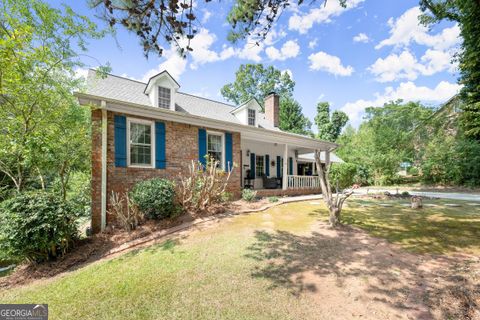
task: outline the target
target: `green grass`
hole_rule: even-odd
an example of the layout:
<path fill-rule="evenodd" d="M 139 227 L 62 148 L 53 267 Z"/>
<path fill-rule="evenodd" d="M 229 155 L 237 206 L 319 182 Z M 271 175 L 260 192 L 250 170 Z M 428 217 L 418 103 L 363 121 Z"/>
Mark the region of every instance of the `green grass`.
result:
<path fill-rule="evenodd" d="M 435 253 L 440 254 L 444 253 L 461 252 L 476 254 L 480 252 L 480 207 L 469 205 L 469 201 L 458 201 L 443 199 L 423 200 L 424 208 L 415 210 L 408 207 L 409 201 L 405 200 L 369 200 L 351 199 L 342 213 L 344 222 L 362 228 L 374 236 L 384 238 L 393 243 L 398 244 L 410 251 L 418 253 Z M 460 204 L 460 207 L 449 207 L 444 204 Z M 393 207 L 383 207 L 378 204 L 391 204 Z"/>
<path fill-rule="evenodd" d="M 313 255 L 331 242 L 331 238 L 318 236 L 310 237 L 316 220 L 328 217 L 324 207 L 303 202 L 278 206 L 263 212 L 226 219 L 214 226 L 141 250 L 128 253 L 114 259 L 100 261 L 50 280 L 40 281 L 27 286 L 0 292 L 0 302 L 5 303 L 48 303 L 51 319 L 247 319 L 295 319 L 318 318 L 318 309 L 323 307 L 309 295 L 293 296 L 289 274 L 296 269 L 269 269 L 269 259 L 281 252 L 288 252 L 300 262 L 310 258 L 312 264 L 317 265 L 322 262 Z M 408 249 L 419 252 L 427 251 L 441 253 L 457 250 L 480 252 L 480 208 L 467 206 L 464 202 L 460 208 L 431 208 L 415 211 L 400 206 L 402 201 L 392 201 L 393 208 L 379 207 L 376 201 L 352 200 L 344 211 L 345 222 L 361 227 L 377 237 L 383 237 Z M 438 205 L 451 201 L 438 201 Z"/>
<path fill-rule="evenodd" d="M 293 298 L 289 290 L 285 288 L 271 289 L 271 283 L 266 279 L 252 277 L 252 270 L 264 263 L 247 257 L 251 245 L 256 241 L 254 231 L 262 228 L 270 230 L 283 230 L 303 235 L 318 217 L 305 211 L 296 217 L 292 214 L 285 215 L 284 210 L 291 212 L 299 212 L 303 205 L 299 204 L 289 204 L 281 210 L 275 209 L 268 213 L 239 216 L 202 231 L 192 233 L 186 239 L 174 240 L 139 251 L 132 252 L 115 259 L 98 262 L 50 281 L 45 281 L 0 293 L 1 303 L 48 303 L 52 319 L 220 319 L 295 319 L 299 316 L 305 318 L 305 313 L 311 303 L 307 298 Z"/>

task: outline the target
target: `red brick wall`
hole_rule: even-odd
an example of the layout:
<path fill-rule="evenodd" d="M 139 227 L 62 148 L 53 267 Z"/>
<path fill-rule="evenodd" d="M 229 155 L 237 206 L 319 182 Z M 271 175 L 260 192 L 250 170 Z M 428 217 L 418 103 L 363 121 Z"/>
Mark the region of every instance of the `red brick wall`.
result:
<path fill-rule="evenodd" d="M 316 194 L 321 195 L 321 190 L 322 189 L 319 188 L 315 189 L 289 189 L 285 190 L 279 189 L 265 189 L 257 190 L 257 195 L 258 197 L 279 196 L 294 196 L 307 195 L 311 195 Z"/>
<path fill-rule="evenodd" d="M 109 210 L 108 201 L 112 191 L 122 193 L 129 190 L 139 181 L 157 177 L 176 179 L 182 170 L 187 170 L 192 160 L 198 161 L 198 131 L 199 127 L 191 125 L 167 121 L 164 121 L 166 130 L 166 156 L 167 164 L 166 169 L 119 167 L 115 167 L 114 148 L 114 113 L 109 111 L 107 115 L 108 121 L 108 131 L 107 135 L 108 139 L 107 156 L 107 211 Z M 99 232 L 101 225 L 101 110 L 93 110 L 92 115 L 92 226 L 94 232 Z M 229 192 L 239 193 L 240 189 L 240 133 L 232 133 L 233 147 L 233 161 L 237 166 L 232 173 L 228 189 Z M 111 223 L 112 217 L 107 214 L 107 224 Z M 132 118 L 141 118 L 143 117 L 132 116 Z M 211 129 L 217 131 L 223 131 L 216 129 Z M 142 118 L 152 120 L 154 119 Z"/>

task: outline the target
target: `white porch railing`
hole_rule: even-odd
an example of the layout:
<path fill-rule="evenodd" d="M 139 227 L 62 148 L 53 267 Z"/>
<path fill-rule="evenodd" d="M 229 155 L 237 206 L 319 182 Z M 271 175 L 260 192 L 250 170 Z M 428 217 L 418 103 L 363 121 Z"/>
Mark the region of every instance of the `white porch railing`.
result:
<path fill-rule="evenodd" d="M 288 189 L 311 189 L 320 188 L 320 181 L 318 176 L 308 176 L 292 175 L 288 175 L 287 178 L 287 183 Z"/>

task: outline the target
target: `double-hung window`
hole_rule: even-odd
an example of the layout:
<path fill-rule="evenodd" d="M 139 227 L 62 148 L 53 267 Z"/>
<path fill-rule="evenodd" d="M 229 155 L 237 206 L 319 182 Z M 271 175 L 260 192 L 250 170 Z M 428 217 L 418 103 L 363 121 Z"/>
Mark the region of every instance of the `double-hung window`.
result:
<path fill-rule="evenodd" d="M 149 167 L 153 167 L 153 156 L 154 134 L 154 129 L 153 122 L 149 121 L 141 120 L 128 120 L 128 147 L 129 165 L 134 166 Z"/>
<path fill-rule="evenodd" d="M 207 132 L 207 153 L 210 157 L 213 161 L 214 160 L 218 161 L 218 166 L 219 168 L 223 168 L 223 156 L 224 152 L 223 139 L 223 134 L 219 133 L 217 133 Z"/>
<path fill-rule="evenodd" d="M 256 156 L 256 170 L 255 170 L 257 178 L 258 177 L 262 177 L 264 175 L 265 169 L 264 171 L 265 163 L 264 156 Z"/>
<path fill-rule="evenodd" d="M 256 111 L 253 109 L 248 109 L 248 125 L 253 126 L 255 126 L 256 118 Z"/>
<path fill-rule="evenodd" d="M 168 109 L 170 109 L 171 92 L 169 88 L 162 87 L 158 87 L 158 107 Z"/>

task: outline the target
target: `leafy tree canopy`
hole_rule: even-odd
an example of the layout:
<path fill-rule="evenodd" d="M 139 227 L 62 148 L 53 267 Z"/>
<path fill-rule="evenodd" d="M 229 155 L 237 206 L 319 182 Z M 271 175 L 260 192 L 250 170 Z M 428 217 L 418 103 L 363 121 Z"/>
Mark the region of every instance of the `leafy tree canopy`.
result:
<path fill-rule="evenodd" d="M 279 127 L 282 130 L 299 134 L 307 135 L 311 135 L 311 121 L 306 117 L 302 113 L 302 107 L 297 101 L 292 98 L 285 98 L 281 100 L 280 105 Z"/>
<path fill-rule="evenodd" d="M 467 137 L 472 137 L 480 141 L 480 49 L 478 44 L 480 43 L 480 2 L 477 0 L 420 0 L 421 9 L 426 13 L 421 18 L 422 22 L 426 24 L 436 23 L 442 20 L 448 20 L 458 22 L 461 31 L 462 41 L 461 49 L 457 57 L 459 63 L 460 73 L 459 83 L 464 84 L 460 94 L 465 101 L 460 121 Z"/>
<path fill-rule="evenodd" d="M 317 137 L 322 140 L 331 141 L 333 142 L 336 141 L 340 134 L 342 129 L 348 121 L 348 116 L 342 111 L 335 110 L 330 116 L 330 107 L 328 102 L 319 102 L 317 105 L 317 114 L 315 118 L 315 122 L 318 128 L 318 132 Z"/>
<path fill-rule="evenodd" d="M 88 130 L 83 121 L 85 114 L 82 110 L 72 110 L 77 104 L 72 93 L 80 84 L 80 80 L 74 76 L 74 69 L 83 65 L 79 60 L 79 52 L 86 50 L 87 39 L 102 37 L 103 33 L 98 31 L 96 25 L 84 16 L 77 15 L 67 5 L 61 10 L 55 9 L 42 1 L 32 0 L 5 0 L 1 2 L 0 17 L 0 127 L 3 132 L 0 141 L 0 171 L 10 178 L 18 191 L 22 191 L 28 181 L 38 176 L 43 186 L 46 172 L 54 172 L 58 176 L 66 176 L 75 161 L 89 159 L 85 155 L 77 156 L 84 150 L 88 153 Z"/>
<path fill-rule="evenodd" d="M 97 10 L 100 15 L 111 27 L 121 26 L 134 33 L 138 36 L 146 56 L 150 53 L 163 54 L 165 44 L 174 44 L 183 57 L 190 51 L 195 50 L 190 45 L 190 41 L 194 38 L 200 27 L 196 13 L 202 8 L 192 0 L 172 0 L 162 1 L 140 0 L 119 1 L 111 0 L 89 0 L 91 6 Z M 265 39 L 272 26 L 285 8 L 293 4 L 302 5 L 304 0 L 236 0 L 227 17 L 227 21 L 231 27 L 228 38 L 232 42 L 249 37 L 258 42 Z M 346 0 L 328 0 L 332 1 L 338 1 L 342 6 L 346 6 Z M 317 0 L 326 4 L 327 0 Z M 206 4 L 212 0 L 204 0 Z"/>
<path fill-rule="evenodd" d="M 365 175 L 369 177 L 367 182 L 377 184 L 387 184 L 395 182 L 396 174 L 399 169 L 400 163 L 406 161 L 413 162 L 415 158 L 413 138 L 417 127 L 423 124 L 432 114 L 433 110 L 418 103 L 397 101 L 388 103 L 379 108 L 371 107 L 366 109 L 366 115 L 365 120 L 357 130 L 348 126 L 338 140 L 340 147 L 337 153 L 344 161 L 356 164 L 362 169 L 369 170 Z"/>
<path fill-rule="evenodd" d="M 293 99 L 293 92 L 295 83 L 287 72 L 283 72 L 271 66 L 265 67 L 261 64 L 246 64 L 240 66 L 235 75 L 235 81 L 222 87 L 221 92 L 224 98 L 238 105 L 242 104 L 252 98 L 255 98 L 264 110 L 264 99 L 269 93 L 274 92 L 280 96 L 280 104 L 279 127 L 283 130 L 300 134 L 310 134 L 311 122 L 302 114 L 302 108 L 298 102 Z"/>
<path fill-rule="evenodd" d="M 282 98 L 288 98 L 292 96 L 295 84 L 295 83 L 287 72 L 283 72 L 272 66 L 264 67 L 264 64 L 242 64 L 236 72 L 235 77 L 235 81 L 222 86 L 221 93 L 224 98 L 238 105 L 247 101 L 252 98 L 254 98 L 259 102 L 263 110 L 263 103 L 264 99 L 269 93 L 274 92 L 278 94 Z"/>

